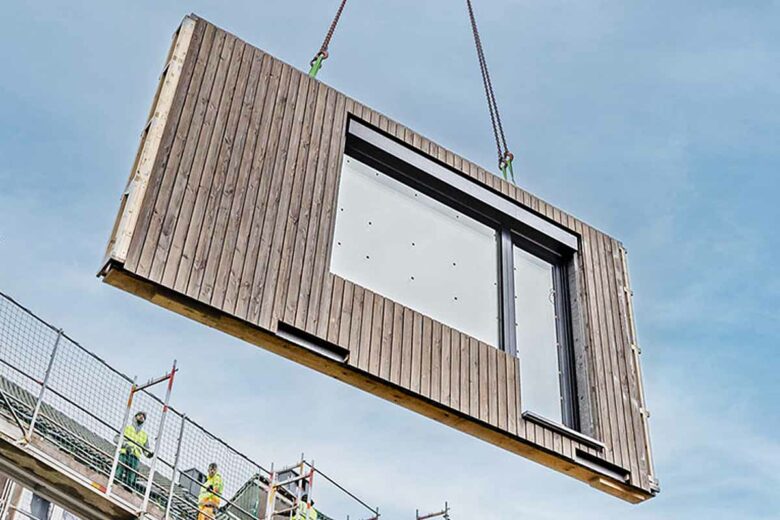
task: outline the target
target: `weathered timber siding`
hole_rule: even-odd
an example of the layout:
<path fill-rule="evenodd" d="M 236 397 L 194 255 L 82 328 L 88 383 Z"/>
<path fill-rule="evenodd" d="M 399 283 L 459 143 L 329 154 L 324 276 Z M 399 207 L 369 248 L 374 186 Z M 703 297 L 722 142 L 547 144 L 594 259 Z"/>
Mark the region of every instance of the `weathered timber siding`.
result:
<path fill-rule="evenodd" d="M 574 475 L 576 449 L 589 453 L 629 472 L 629 485 L 638 500 L 649 497 L 652 487 L 639 375 L 633 357 L 634 343 L 621 243 L 371 109 L 198 18 L 126 258 L 115 258 L 111 268 L 176 294 L 187 300 L 273 334 L 281 323 L 346 349 L 349 369 L 381 383 L 372 391 L 383 396 L 383 387 L 402 389 L 405 400 L 421 400 L 443 411 L 489 427 L 511 441 L 539 449 L 561 463 L 546 463 Z M 579 264 L 572 297 L 583 311 L 576 317 L 585 356 L 577 360 L 578 370 L 587 371 L 590 388 L 578 388 L 590 397 L 594 436 L 607 446 L 602 451 L 520 417 L 519 363 L 516 358 L 329 272 L 337 194 L 348 119 L 358 118 L 580 237 Z"/>

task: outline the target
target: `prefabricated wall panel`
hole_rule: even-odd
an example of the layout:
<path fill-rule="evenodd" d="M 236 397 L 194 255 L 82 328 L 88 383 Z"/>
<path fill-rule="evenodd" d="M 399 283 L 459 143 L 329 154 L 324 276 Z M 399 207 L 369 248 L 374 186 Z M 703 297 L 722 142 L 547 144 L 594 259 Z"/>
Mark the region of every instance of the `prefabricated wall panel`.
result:
<path fill-rule="evenodd" d="M 199 18 L 189 15 L 176 33 L 119 212 L 101 274 L 108 283 L 574 477 L 631 502 L 640 502 L 656 494 L 624 248 L 619 242 L 403 126 Z M 581 311 L 572 315 L 579 399 L 584 402 L 581 434 L 522 413 L 518 358 L 330 272 L 338 191 L 349 121 L 359 121 L 472 183 L 576 237 L 579 245 L 570 285 L 572 304 Z"/>

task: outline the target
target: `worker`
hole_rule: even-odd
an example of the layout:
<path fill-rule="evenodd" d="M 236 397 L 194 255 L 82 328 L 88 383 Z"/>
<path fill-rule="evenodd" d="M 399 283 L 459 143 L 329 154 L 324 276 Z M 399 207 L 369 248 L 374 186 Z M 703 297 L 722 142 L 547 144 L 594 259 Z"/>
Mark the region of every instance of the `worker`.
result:
<path fill-rule="evenodd" d="M 199 512 L 197 520 L 214 520 L 216 513 L 219 506 L 224 487 L 222 477 L 218 471 L 217 464 L 213 462 L 208 465 L 208 475 L 207 479 L 201 486 L 201 490 L 199 494 L 199 500 L 198 504 Z"/>
<path fill-rule="evenodd" d="M 142 454 L 151 457 L 153 453 L 149 450 L 147 433 L 143 428 L 146 418 L 146 412 L 140 411 L 135 414 L 133 424 L 127 425 L 123 433 L 123 444 L 120 452 L 119 463 L 116 474 L 119 481 L 123 483 L 126 489 L 131 490 L 136 489 L 136 484 L 140 462 L 140 458 Z"/>
<path fill-rule="evenodd" d="M 314 506 L 314 501 L 309 499 L 307 494 L 304 494 L 299 502 L 296 510 L 295 515 L 292 520 L 317 520 L 318 514 Z"/>

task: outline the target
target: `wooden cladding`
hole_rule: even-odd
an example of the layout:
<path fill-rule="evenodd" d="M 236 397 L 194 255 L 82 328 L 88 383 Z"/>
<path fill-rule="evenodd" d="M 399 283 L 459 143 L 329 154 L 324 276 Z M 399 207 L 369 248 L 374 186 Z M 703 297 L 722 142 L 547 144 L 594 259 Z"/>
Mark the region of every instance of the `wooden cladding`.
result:
<path fill-rule="evenodd" d="M 647 429 L 623 249 L 619 242 L 427 139 L 201 19 L 189 16 L 175 38 L 173 56 L 182 60 L 174 77 L 167 67 L 160 88 L 174 93 L 155 97 L 154 114 L 166 113 L 161 132 L 144 134 L 139 154 L 150 165 L 147 182 L 138 163 L 133 170 L 102 273 L 105 281 L 452 426 L 585 481 L 598 488 L 635 503 L 656 493 Z M 570 282 L 573 303 L 579 311 L 572 319 L 580 354 L 576 359 L 578 395 L 588 403 L 584 429 L 596 442 L 522 416 L 519 359 L 329 272 L 337 195 L 349 119 L 357 119 L 579 238 L 578 264 Z M 131 237 L 125 250 L 117 245 L 123 236 Z"/>

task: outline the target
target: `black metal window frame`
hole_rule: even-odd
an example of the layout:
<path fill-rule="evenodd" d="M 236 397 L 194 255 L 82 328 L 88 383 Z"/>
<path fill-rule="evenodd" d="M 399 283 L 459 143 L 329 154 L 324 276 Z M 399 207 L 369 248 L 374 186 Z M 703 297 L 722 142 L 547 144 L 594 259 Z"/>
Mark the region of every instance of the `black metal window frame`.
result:
<path fill-rule="evenodd" d="M 500 330 L 498 348 L 517 357 L 515 324 L 514 247 L 518 247 L 551 264 L 553 272 L 562 418 L 566 427 L 579 431 L 580 427 L 577 383 L 572 323 L 573 310 L 569 284 L 571 269 L 576 269 L 575 256 L 579 247 L 578 237 L 496 193 L 477 184 L 472 180 L 360 120 L 349 118 L 344 154 L 349 156 L 415 189 L 496 230 L 498 297 Z"/>

